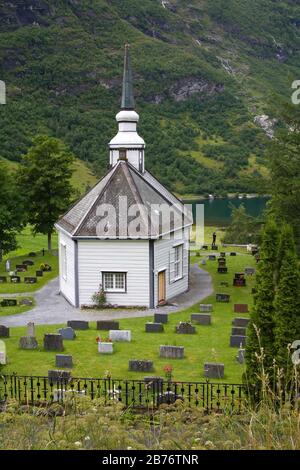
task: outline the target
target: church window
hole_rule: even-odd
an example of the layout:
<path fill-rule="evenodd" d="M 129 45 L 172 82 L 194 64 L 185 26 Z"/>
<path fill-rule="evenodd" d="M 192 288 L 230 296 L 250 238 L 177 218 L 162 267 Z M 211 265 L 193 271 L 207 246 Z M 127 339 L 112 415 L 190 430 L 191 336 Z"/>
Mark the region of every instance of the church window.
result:
<path fill-rule="evenodd" d="M 109 292 L 125 292 L 126 290 L 126 273 L 118 272 L 104 272 L 103 275 L 103 285 L 104 291 Z"/>

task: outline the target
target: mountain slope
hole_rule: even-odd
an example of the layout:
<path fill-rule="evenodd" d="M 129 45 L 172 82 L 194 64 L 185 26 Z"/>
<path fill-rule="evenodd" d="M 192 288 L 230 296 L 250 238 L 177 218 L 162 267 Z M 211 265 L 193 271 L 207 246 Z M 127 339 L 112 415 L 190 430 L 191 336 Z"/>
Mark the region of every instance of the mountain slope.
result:
<path fill-rule="evenodd" d="M 0 2 L 0 53 L 1 65 L 0 78 L 5 80 L 8 92 L 7 105 L 0 107 L 0 156 L 17 162 L 36 133 L 48 133 L 62 138 L 80 159 L 90 162 L 99 176 L 106 171 L 108 157 L 107 144 L 116 131 L 115 115 L 119 108 L 124 43 L 130 42 L 134 73 L 137 108 L 141 118 L 139 129 L 147 144 L 146 155 L 146 166 L 171 189 L 181 193 L 197 193 L 237 191 L 254 191 L 263 169 L 265 144 L 268 140 L 263 130 L 254 123 L 254 116 L 269 112 L 268 100 L 273 91 L 288 97 L 292 80 L 300 77 L 299 54 L 300 8 L 296 1 L 247 0 L 142 0 L 51 0 L 9 1 Z"/>

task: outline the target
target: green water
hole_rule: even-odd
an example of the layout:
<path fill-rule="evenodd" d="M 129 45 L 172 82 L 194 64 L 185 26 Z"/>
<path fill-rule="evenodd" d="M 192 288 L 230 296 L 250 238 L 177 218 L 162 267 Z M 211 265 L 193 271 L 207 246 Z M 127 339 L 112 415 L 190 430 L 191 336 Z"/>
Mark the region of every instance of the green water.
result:
<path fill-rule="evenodd" d="M 237 198 L 228 199 L 230 198 L 216 199 L 212 199 L 193 201 L 183 200 L 187 204 L 192 204 L 194 216 L 196 212 L 196 204 L 204 204 L 204 213 L 205 225 L 225 226 L 229 224 L 231 219 L 231 214 L 230 203 L 237 207 L 241 204 L 244 204 L 247 212 L 251 215 L 256 217 L 260 215 L 263 211 L 265 209 L 268 198 L 260 197 L 248 198 L 250 199 L 245 198 L 241 199 Z"/>

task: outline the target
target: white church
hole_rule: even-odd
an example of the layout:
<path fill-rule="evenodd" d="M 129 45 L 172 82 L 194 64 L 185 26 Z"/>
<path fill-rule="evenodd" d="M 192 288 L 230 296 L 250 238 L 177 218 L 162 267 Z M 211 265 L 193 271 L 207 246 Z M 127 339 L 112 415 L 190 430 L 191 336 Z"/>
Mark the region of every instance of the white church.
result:
<path fill-rule="evenodd" d="M 121 111 L 115 116 L 118 123 L 118 134 L 109 142 L 109 157 L 110 167 L 108 173 L 55 224 L 59 235 L 60 283 L 60 293 L 75 307 L 93 304 L 92 296 L 101 286 L 105 292 L 107 303 L 124 307 L 129 306 L 155 308 L 172 301 L 173 298 L 189 289 L 189 245 L 192 217 L 178 198 L 167 190 L 154 176 L 145 169 L 145 142 L 137 132 L 138 115 L 135 110 L 131 65 L 128 45 L 125 49 L 124 69 Z"/>

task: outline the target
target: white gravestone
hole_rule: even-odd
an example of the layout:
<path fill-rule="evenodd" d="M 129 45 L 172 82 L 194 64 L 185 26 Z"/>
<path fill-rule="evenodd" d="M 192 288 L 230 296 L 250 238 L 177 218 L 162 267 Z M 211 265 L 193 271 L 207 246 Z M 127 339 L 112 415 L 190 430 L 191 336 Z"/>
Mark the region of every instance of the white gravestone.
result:
<path fill-rule="evenodd" d="M 29 322 L 27 325 L 27 336 L 30 337 L 35 337 L 35 324 L 33 322 Z"/>
<path fill-rule="evenodd" d="M 11 264 L 9 260 L 7 260 L 5 264 L 5 266 L 6 272 L 10 272 L 11 268 Z"/>
<path fill-rule="evenodd" d="M 102 354 L 113 354 L 113 343 L 111 342 L 98 342 L 98 352 Z"/>
<path fill-rule="evenodd" d="M 6 354 L 6 346 L 3 340 L 0 340 L 0 364 L 2 365 L 6 365 L 7 361 Z"/>
<path fill-rule="evenodd" d="M 122 342 L 130 342 L 131 340 L 131 330 L 110 330 L 109 333 L 109 338 L 111 341 Z"/>

